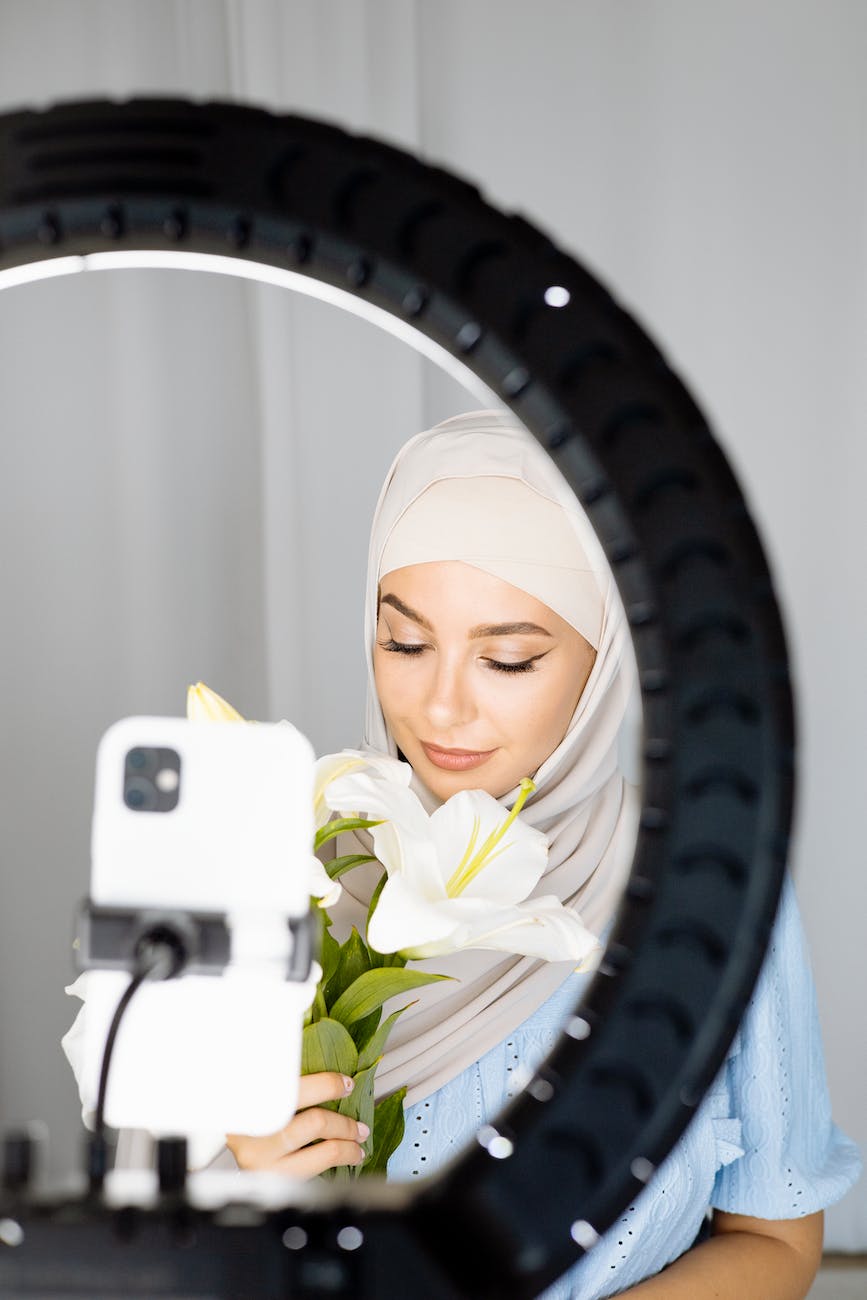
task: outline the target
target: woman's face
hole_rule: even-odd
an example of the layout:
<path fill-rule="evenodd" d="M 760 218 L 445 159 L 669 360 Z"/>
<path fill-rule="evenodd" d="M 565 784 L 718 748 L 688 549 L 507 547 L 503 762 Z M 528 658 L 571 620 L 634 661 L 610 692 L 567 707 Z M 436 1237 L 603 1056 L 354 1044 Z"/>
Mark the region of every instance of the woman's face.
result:
<path fill-rule="evenodd" d="M 506 582 L 460 561 L 443 561 L 408 566 L 389 573 L 382 579 L 374 656 L 375 681 L 384 716 L 399 749 L 430 791 L 443 800 L 462 789 L 481 789 L 498 798 L 536 771 L 562 740 L 595 660 L 595 651 L 576 629 L 536 598 Z"/>

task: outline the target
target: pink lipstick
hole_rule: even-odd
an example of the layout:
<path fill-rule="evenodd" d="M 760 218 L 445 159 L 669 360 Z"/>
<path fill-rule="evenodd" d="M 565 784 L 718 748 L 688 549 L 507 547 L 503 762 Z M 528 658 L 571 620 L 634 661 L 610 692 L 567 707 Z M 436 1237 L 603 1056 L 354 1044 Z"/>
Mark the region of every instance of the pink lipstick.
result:
<path fill-rule="evenodd" d="M 430 761 L 436 766 L 444 770 L 457 771 L 469 770 L 481 765 L 496 751 L 471 751 L 460 749 L 445 749 L 421 741 L 423 750 Z"/>

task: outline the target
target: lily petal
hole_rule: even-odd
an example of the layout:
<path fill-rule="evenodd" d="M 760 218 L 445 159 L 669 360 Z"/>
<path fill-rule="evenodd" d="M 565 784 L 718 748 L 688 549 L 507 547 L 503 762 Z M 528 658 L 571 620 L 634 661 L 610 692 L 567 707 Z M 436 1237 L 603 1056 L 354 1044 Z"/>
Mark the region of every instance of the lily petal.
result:
<path fill-rule="evenodd" d="M 366 772 L 354 771 L 335 778 L 325 790 L 325 800 L 332 811 L 347 815 L 363 812 L 367 818 L 394 821 L 411 837 L 430 838 L 429 818 L 416 794 L 406 786 L 394 784 L 374 777 Z"/>
<path fill-rule="evenodd" d="M 401 951 L 421 945 L 433 943 L 435 952 L 450 952 L 453 948 L 448 941 L 455 929 L 455 920 L 449 917 L 447 908 L 439 907 L 421 896 L 416 888 L 408 882 L 405 876 L 399 874 L 388 878 L 368 926 L 368 942 L 379 952 L 388 953 Z"/>
<path fill-rule="evenodd" d="M 405 875 L 423 898 L 446 898 L 441 872 L 435 848 L 429 836 L 411 832 L 396 822 L 386 821 L 370 830 L 375 854 L 385 868 L 388 876 Z"/>
<path fill-rule="evenodd" d="M 323 865 L 315 855 L 311 855 L 309 889 L 311 896 L 317 899 L 319 906 L 326 909 L 332 907 L 338 900 L 342 892 L 342 886 L 338 880 L 332 880 Z"/>
<path fill-rule="evenodd" d="M 332 812 L 341 810 L 333 805 L 328 797 L 329 788 L 336 780 L 352 773 L 364 773 L 397 788 L 408 786 L 412 776 L 412 770 L 409 764 L 374 751 L 363 751 L 348 749 L 320 757 L 316 762 L 314 770 L 314 817 L 316 830 L 327 822 Z"/>
<path fill-rule="evenodd" d="M 186 703 L 186 712 L 188 720 L 201 721 L 246 721 L 239 712 L 222 697 L 201 681 L 188 687 Z"/>
<path fill-rule="evenodd" d="M 547 897 L 530 901 L 517 907 L 499 910 L 472 924 L 463 925 L 446 940 L 428 942 L 402 951 L 407 958 L 420 959 L 453 951 L 457 948 L 477 948 L 514 953 L 550 961 L 573 961 L 581 969 L 588 968 L 603 949 L 597 937 L 587 930 L 576 913 L 564 907 L 557 898 Z"/>

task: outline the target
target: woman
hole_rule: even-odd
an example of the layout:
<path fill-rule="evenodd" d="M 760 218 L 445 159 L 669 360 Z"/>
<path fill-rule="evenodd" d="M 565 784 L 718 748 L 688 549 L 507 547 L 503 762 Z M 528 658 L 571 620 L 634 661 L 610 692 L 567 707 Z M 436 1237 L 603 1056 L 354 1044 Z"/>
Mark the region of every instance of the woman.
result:
<path fill-rule="evenodd" d="M 632 856 L 636 800 L 621 771 L 619 740 L 630 695 L 632 659 L 620 606 L 596 543 L 566 483 L 529 435 L 499 412 L 459 416 L 410 441 L 397 457 L 381 494 L 371 534 L 365 632 L 370 679 L 365 736 L 366 746 L 406 758 L 414 770 L 414 788 L 430 808 L 462 789 L 481 788 L 511 806 L 521 777 L 531 775 L 537 788 L 520 815 L 549 837 L 549 867 L 537 893 L 555 893 L 604 939 Z M 822 1208 L 840 1197 L 859 1176 L 858 1153 L 831 1123 L 809 970 L 792 890 L 788 884 L 762 976 L 727 1061 L 689 1128 L 636 1202 L 578 1265 L 547 1292 L 546 1297 L 726 1297 L 787 1300 L 805 1296 L 821 1260 Z M 476 951 L 429 963 L 458 979 L 421 990 L 418 1004 L 399 1021 L 376 1077 L 383 1093 L 408 1084 L 406 1137 L 389 1164 L 389 1178 L 412 1179 L 435 1170 L 502 1108 L 531 1068 L 549 1052 L 588 975 L 564 964 Z M 354 1121 L 318 1107 L 345 1089 L 339 1076 L 315 1075 L 303 1080 L 299 1112 L 281 1134 L 265 1139 L 232 1138 L 229 1142 L 239 1164 L 305 1175 L 360 1160 L 364 1136 Z M 348 875 L 337 919 L 347 926 L 362 919 L 378 873 Z M 694 1244 L 712 1210 L 711 1239 Z"/>

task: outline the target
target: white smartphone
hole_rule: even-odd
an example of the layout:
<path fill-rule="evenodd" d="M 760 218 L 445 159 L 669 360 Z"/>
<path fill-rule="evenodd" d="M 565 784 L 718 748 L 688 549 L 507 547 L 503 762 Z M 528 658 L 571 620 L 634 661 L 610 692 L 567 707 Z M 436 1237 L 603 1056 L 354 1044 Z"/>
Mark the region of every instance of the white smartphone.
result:
<path fill-rule="evenodd" d="M 116 722 L 103 736 L 98 747 L 92 835 L 91 912 L 144 917 L 162 912 L 219 919 L 229 940 L 225 961 L 195 964 L 172 980 L 143 983 L 130 1002 L 117 1034 L 106 1093 L 105 1118 L 109 1126 L 201 1138 L 233 1132 L 265 1135 L 282 1127 L 295 1112 L 303 1015 L 315 992 L 315 965 L 304 979 L 287 979 L 300 922 L 310 910 L 309 868 L 313 836 L 313 748 L 290 724 L 203 722 L 179 718 L 133 717 Z M 86 956 L 83 1074 L 78 1078 L 83 1101 L 96 1097 L 105 1041 L 114 1011 L 131 976 L 121 962 L 101 959 L 97 951 Z"/>

